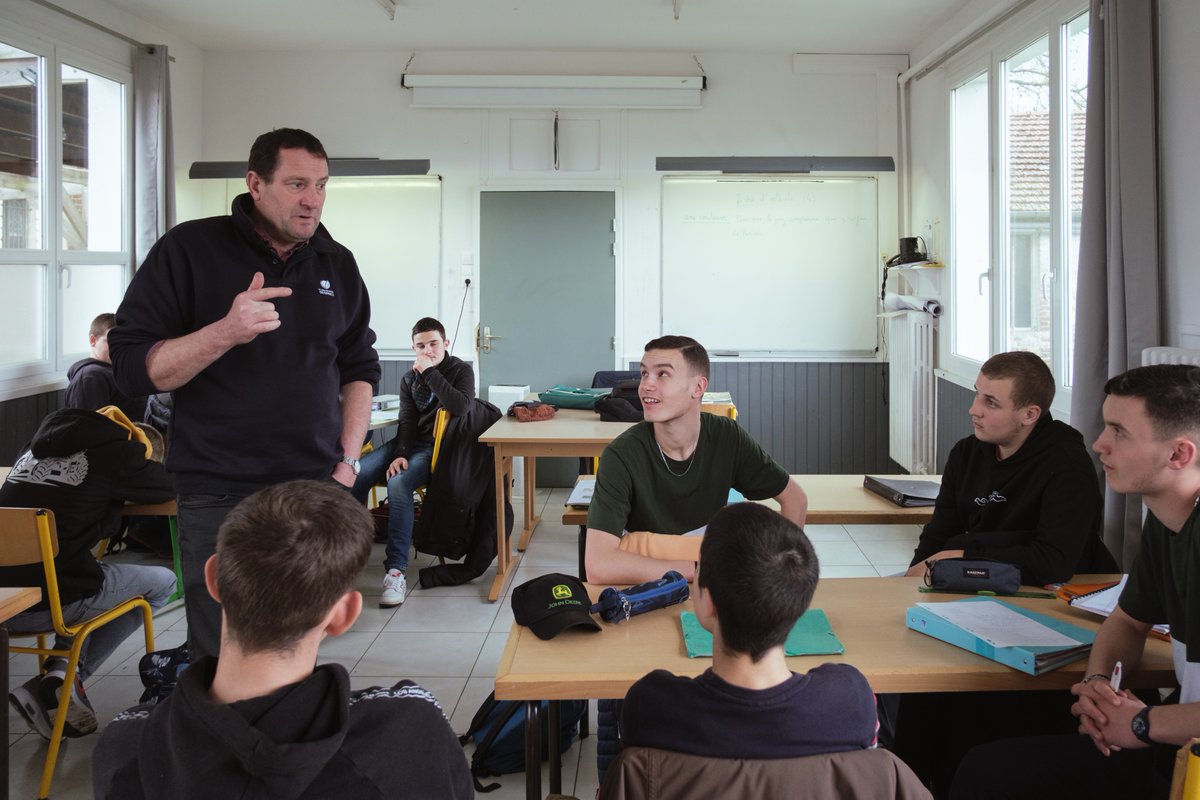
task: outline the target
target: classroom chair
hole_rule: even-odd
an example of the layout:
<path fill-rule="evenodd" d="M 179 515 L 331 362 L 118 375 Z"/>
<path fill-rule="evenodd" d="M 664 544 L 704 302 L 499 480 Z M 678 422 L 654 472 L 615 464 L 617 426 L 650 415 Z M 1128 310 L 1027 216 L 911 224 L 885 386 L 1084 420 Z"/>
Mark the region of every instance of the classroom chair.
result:
<path fill-rule="evenodd" d="M 42 563 L 47 589 L 45 600 L 48 602 L 53 628 L 39 633 L 12 633 L 14 637 L 36 636 L 37 646 L 10 645 L 9 653 L 27 653 L 39 656 L 39 670 L 47 656 L 67 657 L 67 666 L 63 685 L 68 689 L 73 686 L 83 645 L 92 632 L 128 612 L 138 609 L 142 612 L 146 652 L 152 652 L 154 648 L 152 609 L 142 596 L 134 597 L 93 618 L 69 625 L 64 622 L 54 559 L 59 550 L 53 511 L 39 508 L 0 508 L 0 566 L 18 566 Z M 64 689 L 53 723 L 52 733 L 39 787 L 38 798 L 48 798 L 68 710 L 74 692 Z M 70 650 L 54 649 L 47 638 L 55 634 L 73 638 Z"/>
<path fill-rule="evenodd" d="M 1169 800 L 1200 800 L 1200 738 L 1193 738 L 1179 749 L 1176 758 L 1169 796 Z"/>
<path fill-rule="evenodd" d="M 710 796 L 714 787 L 721 787 L 720 796 L 725 800 L 755 800 L 766 797 L 794 797 L 802 786 L 804 796 L 828 798 L 895 798 L 899 800 L 931 800 L 932 796 L 911 770 L 890 751 L 879 749 L 858 750 L 794 758 L 754 760 L 710 758 L 643 747 L 627 747 L 621 751 L 608 769 L 599 793 L 600 800 L 666 800 L 670 798 Z"/>
<path fill-rule="evenodd" d="M 434 428 L 434 444 L 430 467 L 431 474 L 436 468 L 440 453 L 443 436 L 451 415 L 445 408 L 439 408 L 435 415 Z M 386 489 L 386 483 L 376 483 L 371 490 L 371 507 L 378 506 L 376 491 L 382 487 Z M 423 501 L 425 494 L 425 487 L 419 487 L 415 490 L 419 498 Z M 369 442 L 363 446 L 362 454 L 372 451 L 373 447 Z"/>

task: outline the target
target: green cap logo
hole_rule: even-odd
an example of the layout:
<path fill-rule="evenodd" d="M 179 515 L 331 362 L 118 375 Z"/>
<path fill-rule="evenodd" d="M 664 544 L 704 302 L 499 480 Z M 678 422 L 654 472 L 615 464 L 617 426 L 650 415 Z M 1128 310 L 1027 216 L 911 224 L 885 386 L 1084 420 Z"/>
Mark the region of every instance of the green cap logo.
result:
<path fill-rule="evenodd" d="M 561 600 L 571 598 L 573 595 L 571 588 L 564 584 L 557 584 L 552 589 L 552 596 L 556 599 Z"/>

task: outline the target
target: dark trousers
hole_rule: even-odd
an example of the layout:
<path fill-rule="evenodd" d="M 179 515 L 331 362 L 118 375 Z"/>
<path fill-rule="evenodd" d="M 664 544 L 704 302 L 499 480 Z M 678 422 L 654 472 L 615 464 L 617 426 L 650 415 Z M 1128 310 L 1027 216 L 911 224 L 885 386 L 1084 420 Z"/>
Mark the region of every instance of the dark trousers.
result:
<path fill-rule="evenodd" d="M 221 637 L 221 607 L 208 593 L 204 575 L 204 564 L 216 552 L 217 534 L 220 526 L 231 509 L 244 498 L 233 495 L 192 494 L 179 496 L 177 517 L 181 563 L 184 582 L 189 654 L 193 663 L 203 656 L 219 656 Z"/>
<path fill-rule="evenodd" d="M 1029 798 L 1086 798 L 1090 800 L 1166 800 L 1169 791 L 1171 767 L 1177 747 L 1159 744 L 1151 748 L 1119 751 L 1108 757 L 1099 752 L 1089 737 L 1077 734 L 1057 736 L 1025 737 L 994 742 L 974 748 L 962 760 L 951 789 L 950 800 L 1025 800 Z"/>
<path fill-rule="evenodd" d="M 1069 710 L 1074 697 L 1064 690 L 1047 691 L 922 693 L 900 695 L 895 723 L 895 737 L 891 748 L 932 791 L 939 800 L 948 797 L 951 783 L 961 760 L 971 748 L 981 744 L 1014 737 L 1047 734 L 1068 734 L 1077 731 L 1077 723 Z"/>

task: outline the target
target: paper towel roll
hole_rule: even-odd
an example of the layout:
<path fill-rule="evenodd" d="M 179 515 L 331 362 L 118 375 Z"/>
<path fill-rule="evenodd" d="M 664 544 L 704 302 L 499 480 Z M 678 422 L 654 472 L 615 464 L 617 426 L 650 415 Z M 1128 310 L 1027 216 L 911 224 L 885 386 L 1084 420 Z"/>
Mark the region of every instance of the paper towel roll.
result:
<path fill-rule="evenodd" d="M 886 294 L 883 301 L 883 306 L 886 311 L 904 311 L 908 310 L 925 312 L 936 318 L 941 316 L 943 312 L 941 304 L 937 300 L 910 295 Z"/>

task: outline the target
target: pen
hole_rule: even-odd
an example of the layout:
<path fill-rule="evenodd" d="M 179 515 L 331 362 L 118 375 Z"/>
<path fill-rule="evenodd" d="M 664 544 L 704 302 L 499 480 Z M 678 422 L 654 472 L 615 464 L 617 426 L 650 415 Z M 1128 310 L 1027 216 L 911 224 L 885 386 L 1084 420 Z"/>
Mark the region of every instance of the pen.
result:
<path fill-rule="evenodd" d="M 1114 692 L 1119 692 L 1121 684 L 1123 670 L 1121 661 L 1118 660 L 1115 664 L 1110 679 L 1110 686 Z"/>

